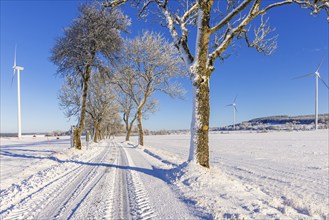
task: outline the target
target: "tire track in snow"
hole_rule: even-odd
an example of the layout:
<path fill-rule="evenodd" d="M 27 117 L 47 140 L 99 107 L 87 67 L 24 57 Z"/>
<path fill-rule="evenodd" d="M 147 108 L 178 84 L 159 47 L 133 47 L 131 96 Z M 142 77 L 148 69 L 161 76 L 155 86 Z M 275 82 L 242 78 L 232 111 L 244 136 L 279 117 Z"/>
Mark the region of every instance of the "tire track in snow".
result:
<path fill-rule="evenodd" d="M 328 183 L 327 179 L 324 181 L 319 179 L 315 179 L 307 175 L 296 172 L 292 172 L 289 167 L 285 170 L 281 169 L 276 169 L 270 166 L 271 165 L 261 166 L 265 164 L 257 164 L 257 162 L 245 161 L 231 159 L 228 162 L 226 158 L 218 158 L 215 160 L 222 160 L 222 166 L 226 166 L 225 171 L 226 173 L 239 179 L 245 184 L 256 183 L 257 187 L 264 193 L 272 198 L 276 197 L 276 203 L 271 205 L 271 201 L 260 201 L 268 206 L 278 210 L 285 215 L 286 211 L 286 207 L 290 207 L 289 212 L 294 213 L 301 218 L 307 218 L 314 212 L 319 213 L 320 216 L 324 216 L 328 214 L 328 209 L 310 205 L 314 199 L 320 200 L 326 197 L 324 190 L 326 190 Z M 313 194 L 313 191 L 318 192 L 324 192 L 322 193 Z M 238 166 L 233 164 L 239 164 Z M 305 183 L 302 185 L 299 183 Z"/>
<path fill-rule="evenodd" d="M 93 163 L 93 166 L 85 166 L 84 171 L 81 175 L 77 176 L 76 180 L 73 182 L 71 181 L 70 186 L 65 189 L 59 198 L 58 196 L 58 202 L 57 209 L 52 208 L 52 216 L 58 219 L 63 217 L 68 219 L 71 218 L 85 199 L 94 188 L 100 180 L 103 177 L 104 173 L 99 171 L 100 167 L 96 164 L 101 164 L 105 159 L 110 152 L 110 148 L 102 146 L 105 148 L 101 152 Z M 50 213 L 44 212 L 43 218 L 44 215 L 49 216 Z M 76 186 L 75 188 L 71 188 L 71 186 Z"/>
<path fill-rule="evenodd" d="M 156 214 L 150 203 L 144 186 L 136 170 L 132 170 L 135 166 L 128 152 L 124 148 L 122 144 L 117 143 L 122 158 L 124 163 L 122 165 L 130 167 L 126 171 L 126 179 L 129 203 L 131 218 L 134 219 L 152 219 L 156 218 Z"/>
<path fill-rule="evenodd" d="M 53 178 L 44 182 L 39 183 L 40 179 L 39 173 L 46 173 L 45 176 L 52 172 L 55 172 L 55 175 L 58 174 L 58 170 L 60 170 L 62 163 L 53 167 L 48 168 L 42 171 L 39 171 L 36 176 L 35 174 L 26 180 L 24 180 L 22 185 L 16 185 L 15 192 L 12 196 L 11 193 L 12 189 L 6 190 L 8 192 L 2 193 L 0 201 L 3 209 L 0 213 L 2 215 L 1 217 L 7 216 L 13 209 L 15 210 L 20 208 L 22 205 L 22 203 L 25 203 L 41 191 L 50 186 L 54 188 L 48 193 L 45 195 L 50 195 L 57 190 L 59 186 L 65 185 L 67 182 L 64 178 L 74 173 L 80 172 L 82 165 L 80 165 L 62 175 L 59 174 L 59 177 L 54 180 Z M 30 192 L 29 190 L 36 188 L 33 192 L 29 193 L 26 197 L 26 191 Z M 14 203 L 4 208 L 3 204 L 8 203 Z M 98 155 L 96 155 L 87 162 L 91 162 Z M 32 181 L 37 181 L 36 184 Z M 41 176 L 43 178 L 45 177 Z M 45 199 L 48 197 L 44 198 Z"/>
<path fill-rule="evenodd" d="M 281 188 L 276 187 L 279 185 L 284 185 L 286 191 L 293 192 L 300 196 L 305 195 L 305 192 L 309 192 L 311 189 L 317 192 L 323 192 L 323 189 L 326 189 L 328 182 L 315 179 L 308 176 L 293 172 L 284 170 L 275 169 L 267 166 L 263 167 L 258 164 L 250 163 L 252 162 L 242 161 L 244 162 L 231 160 L 229 163 L 225 162 L 225 164 L 228 168 L 226 171 L 227 173 L 247 182 L 247 183 L 251 181 L 256 183 L 261 188 L 264 193 L 269 194 L 269 190 L 277 189 L 277 193 L 283 193 Z M 240 166 L 230 165 L 233 161 Z M 299 183 L 305 183 L 306 182 L 307 184 L 300 185 Z M 320 197 L 324 195 L 319 194 Z M 224 161 L 226 160 L 222 158 Z"/>
<path fill-rule="evenodd" d="M 55 216 L 59 217 L 61 211 L 67 207 L 61 207 L 63 204 L 63 198 L 68 198 L 67 203 L 70 199 L 78 197 L 75 195 L 79 194 L 80 189 L 86 186 L 88 183 L 95 175 L 96 166 L 89 167 L 84 164 L 82 164 L 77 167 L 56 179 L 43 186 L 34 192 L 22 199 L 11 207 L 11 210 L 3 216 L 5 220 L 6 219 L 18 219 L 16 218 L 25 219 L 38 219 L 49 218 L 51 215 L 54 219 Z M 97 162 L 102 161 L 109 150 L 105 148 L 102 151 L 86 163 L 93 163 Z M 75 190 L 70 189 L 77 184 Z M 61 210 L 56 214 L 55 214 L 58 209 Z M 84 180 L 87 175 L 87 181 Z"/>
<path fill-rule="evenodd" d="M 106 173 L 106 171 L 110 167 L 105 167 L 99 166 L 104 162 L 105 162 L 107 157 L 110 153 L 111 145 L 104 146 L 104 151 L 98 155 L 101 157 L 96 161 L 95 166 L 86 168 L 90 170 L 87 175 L 80 175 L 79 181 L 76 181 L 79 183 L 72 194 L 70 188 L 66 189 L 70 195 L 66 200 L 67 197 L 63 197 L 65 202 L 60 205 L 61 208 L 54 217 L 59 218 L 65 218 L 69 219 L 73 217 L 73 216 L 80 206 L 94 189 Z M 71 184 L 74 185 L 76 184 Z"/>
<path fill-rule="evenodd" d="M 163 164 L 163 160 L 150 155 L 138 147 L 133 147 L 127 146 L 125 143 L 123 148 L 126 153 L 129 162 L 132 178 L 135 179 L 134 184 L 138 190 L 140 188 L 139 196 L 142 204 L 144 203 L 144 207 L 141 207 L 142 212 L 136 214 L 134 218 L 159 219 L 207 219 L 212 217 L 210 216 L 193 207 L 189 205 L 185 199 L 177 192 L 177 188 L 174 188 L 164 175 L 164 170 L 158 168 L 159 163 Z"/>
<path fill-rule="evenodd" d="M 112 211 L 114 205 L 113 201 L 114 195 L 114 187 L 116 176 L 116 171 L 114 167 L 106 167 L 103 172 L 103 175 L 99 179 L 98 183 L 95 186 L 90 192 L 90 194 L 83 202 L 79 208 L 72 217 L 71 219 L 114 219 Z M 111 141 L 111 151 L 107 159 L 105 159 L 106 163 L 113 164 L 111 165 L 116 165 L 118 161 L 117 158 L 117 151 L 116 147 L 114 147 Z"/>
<path fill-rule="evenodd" d="M 117 145 L 113 147 L 117 150 L 118 154 L 118 166 L 115 170 L 116 174 L 115 177 L 114 191 L 113 196 L 112 198 L 115 204 L 116 205 L 112 207 L 111 213 L 111 217 L 114 219 L 130 219 L 129 213 L 128 196 L 127 183 L 126 174 L 127 170 L 123 168 L 127 165 L 125 158 L 120 149 L 119 150 Z"/>

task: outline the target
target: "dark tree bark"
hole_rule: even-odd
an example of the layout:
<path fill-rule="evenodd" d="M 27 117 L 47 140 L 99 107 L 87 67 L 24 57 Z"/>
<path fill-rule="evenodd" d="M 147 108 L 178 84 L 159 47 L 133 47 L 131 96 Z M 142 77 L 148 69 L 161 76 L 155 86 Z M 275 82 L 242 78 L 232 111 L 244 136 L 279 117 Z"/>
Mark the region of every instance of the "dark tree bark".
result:
<path fill-rule="evenodd" d="M 144 145 L 144 135 L 142 123 L 142 112 L 140 108 L 137 113 L 137 117 L 138 127 L 139 137 L 138 135 L 139 139 L 138 139 L 139 141 L 139 145 Z"/>
<path fill-rule="evenodd" d="M 81 108 L 79 124 L 76 131 L 76 135 L 74 136 L 75 140 L 74 142 L 75 144 L 75 148 L 81 150 L 81 136 L 84 129 L 85 123 L 86 108 L 88 89 L 88 85 L 90 78 L 91 67 L 89 65 L 87 68 L 86 66 L 86 71 L 83 83 L 82 105 Z"/>

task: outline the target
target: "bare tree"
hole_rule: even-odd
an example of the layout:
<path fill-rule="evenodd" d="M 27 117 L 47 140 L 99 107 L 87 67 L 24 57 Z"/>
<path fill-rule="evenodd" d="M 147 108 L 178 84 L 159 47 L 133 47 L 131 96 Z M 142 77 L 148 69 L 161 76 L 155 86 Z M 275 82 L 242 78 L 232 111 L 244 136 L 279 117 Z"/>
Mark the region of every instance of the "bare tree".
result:
<path fill-rule="evenodd" d="M 119 111 L 115 111 L 117 112 L 112 112 L 114 113 L 110 115 L 112 116 L 105 122 L 107 123 L 103 123 L 103 136 L 109 139 L 112 134 L 113 136 L 119 133 L 122 133 L 123 129 L 122 121 L 120 116 Z"/>
<path fill-rule="evenodd" d="M 81 86 L 81 82 L 75 80 L 77 79 L 72 76 L 73 75 L 68 75 L 64 80 L 64 84 L 62 85 L 58 95 L 59 103 L 61 109 L 64 110 L 64 115 L 68 118 L 74 117 L 78 117 L 79 113 L 81 110 L 81 93 L 82 95 Z"/>
<path fill-rule="evenodd" d="M 91 78 L 90 85 L 87 98 L 87 103 L 86 112 L 92 120 L 94 133 L 94 142 L 97 142 L 105 137 L 103 134 L 105 129 L 110 122 L 114 116 L 116 116 L 118 111 L 118 107 L 116 103 L 116 98 L 112 88 L 108 82 L 106 82 L 106 78 L 102 77 L 101 73 L 93 74 Z"/>
<path fill-rule="evenodd" d="M 209 96 L 209 85 L 210 77 L 215 69 L 214 64 L 216 60 L 224 60 L 227 56 L 228 48 L 233 45 L 236 40 L 240 39 L 244 39 L 248 47 L 255 48 L 256 50 L 265 54 L 270 54 L 276 47 L 276 36 L 268 37 L 272 30 L 268 25 L 268 20 L 263 18 L 268 11 L 280 6 L 291 4 L 297 4 L 304 8 L 311 10 L 311 14 L 316 14 L 324 10 L 328 15 L 329 22 L 329 4 L 328 0 L 275 0 L 271 1 L 259 0 L 234 0 L 220 1 L 208 0 L 183 0 L 179 1 L 159 0 L 108 0 L 102 4 L 106 7 L 115 7 L 129 1 L 135 6 L 139 8 L 139 16 L 145 17 L 151 14 L 155 14 L 159 16 L 160 24 L 166 27 L 169 31 L 173 40 L 174 44 L 179 51 L 189 73 L 193 86 L 193 97 L 194 95 L 191 129 L 191 140 L 189 157 L 189 161 L 194 160 L 202 166 L 209 167 L 209 151 L 208 140 L 210 109 Z M 196 35 L 195 42 L 190 44 L 187 42 L 191 37 L 192 30 L 196 30 Z M 251 25 L 252 20 L 255 27 L 253 37 L 250 33 Z"/>
<path fill-rule="evenodd" d="M 173 77 L 180 76 L 185 73 L 181 59 L 179 59 L 177 52 L 173 45 L 164 40 L 164 39 L 161 35 L 149 32 L 145 32 L 141 35 L 132 40 L 128 40 L 124 43 L 122 60 L 117 68 L 117 73 L 115 78 L 116 83 L 123 93 L 125 93 L 133 102 L 136 108 L 136 113 L 131 120 L 137 119 L 139 134 L 139 144 L 144 145 L 143 136 L 143 131 L 142 120 L 145 113 L 154 111 L 157 105 L 157 100 L 150 100 L 150 97 L 157 91 L 163 92 L 173 97 L 182 97 L 184 92 L 180 85 L 172 80 Z M 125 114 L 126 120 L 127 120 L 129 116 Z M 131 105 L 129 98 L 127 103 Z"/>
<path fill-rule="evenodd" d="M 133 126 L 137 118 L 137 107 L 133 99 L 133 95 L 129 92 L 133 93 L 135 91 L 134 87 L 136 80 L 135 75 L 131 71 L 127 72 L 127 69 L 124 75 L 119 73 L 118 72 L 119 76 L 115 77 L 115 82 L 120 84 L 120 86 L 117 86 L 117 101 L 119 105 L 120 112 L 122 113 L 122 120 L 124 121 L 126 134 L 125 140 L 129 142 Z M 154 99 L 148 99 L 144 107 L 143 112 L 143 119 L 147 119 L 149 115 L 157 111 L 158 102 Z"/>
<path fill-rule="evenodd" d="M 108 124 L 114 124 L 117 120 L 117 116 L 119 109 L 116 100 L 116 95 L 114 92 L 112 87 L 106 78 L 104 78 L 99 72 L 92 74 L 88 89 L 86 104 L 86 113 L 85 128 L 93 131 L 93 138 L 94 142 L 98 142 L 100 140 L 104 138 L 104 134 L 107 129 L 108 131 Z M 81 93 L 82 95 L 81 87 L 79 87 L 79 82 L 73 80 L 71 76 L 67 76 L 65 79 L 65 83 L 63 84 L 59 94 L 60 106 L 65 112 L 66 117 L 78 117 L 81 107 Z M 115 127 L 119 126 L 115 123 Z"/>
<path fill-rule="evenodd" d="M 64 36 L 58 39 L 52 50 L 51 60 L 58 66 L 58 73 L 62 76 L 72 75 L 73 78 L 76 78 L 81 81 L 82 92 L 79 122 L 74 138 L 75 147 L 81 150 L 81 142 L 80 137 L 84 127 L 85 121 L 86 103 L 88 90 L 88 86 L 93 68 L 101 69 L 104 65 L 104 60 L 113 60 L 113 54 L 118 51 L 122 42 L 120 35 L 120 31 L 125 30 L 129 22 L 126 16 L 123 15 L 120 11 L 105 9 L 95 4 L 93 5 L 83 5 L 80 9 L 80 14 L 70 27 L 65 29 Z"/>
<path fill-rule="evenodd" d="M 135 105 L 130 95 L 128 95 L 125 93 L 121 91 L 120 87 L 118 87 L 117 94 L 117 101 L 119 105 L 120 112 L 122 112 L 122 116 L 123 122 L 124 120 L 126 134 L 125 141 L 129 141 L 131 139 L 130 138 L 132 127 L 137 117 L 137 113 Z M 125 88 L 125 91 L 128 91 L 128 88 Z M 124 85 L 123 85 L 121 86 L 126 86 Z"/>
<path fill-rule="evenodd" d="M 122 63 L 116 67 L 117 74 L 113 77 L 112 81 L 116 84 L 116 88 L 115 90 L 117 94 L 117 101 L 119 105 L 120 112 L 122 113 L 122 118 L 124 122 L 125 126 L 126 136 L 124 140 L 129 141 L 133 125 L 137 118 L 137 109 L 133 101 L 132 97 L 130 93 L 135 82 L 134 75 L 129 69 L 129 66 L 125 65 L 124 62 L 120 62 Z M 125 54 L 122 55 L 125 56 Z"/>

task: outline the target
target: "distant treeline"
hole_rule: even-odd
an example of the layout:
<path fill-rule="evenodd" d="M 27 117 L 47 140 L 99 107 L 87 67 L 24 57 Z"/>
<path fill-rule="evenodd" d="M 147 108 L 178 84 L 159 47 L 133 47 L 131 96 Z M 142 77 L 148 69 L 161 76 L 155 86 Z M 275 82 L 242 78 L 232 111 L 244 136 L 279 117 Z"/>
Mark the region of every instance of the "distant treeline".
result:
<path fill-rule="evenodd" d="M 310 124 L 314 123 L 314 115 L 293 116 L 292 116 L 283 115 L 281 116 L 273 116 L 258 118 L 247 121 L 251 123 L 278 124 L 294 123 L 303 124 Z M 329 121 L 329 114 L 319 114 L 318 117 L 318 122 L 320 123 L 324 123 L 328 121 Z"/>
<path fill-rule="evenodd" d="M 314 129 L 314 124 L 315 122 L 314 115 L 292 116 L 283 115 L 279 116 L 273 116 L 257 118 L 237 124 L 236 123 L 235 130 L 310 130 Z M 329 129 L 329 114 L 318 114 L 318 129 Z M 218 131 L 233 130 L 233 125 L 223 127 L 219 128 L 213 128 L 212 130 Z"/>

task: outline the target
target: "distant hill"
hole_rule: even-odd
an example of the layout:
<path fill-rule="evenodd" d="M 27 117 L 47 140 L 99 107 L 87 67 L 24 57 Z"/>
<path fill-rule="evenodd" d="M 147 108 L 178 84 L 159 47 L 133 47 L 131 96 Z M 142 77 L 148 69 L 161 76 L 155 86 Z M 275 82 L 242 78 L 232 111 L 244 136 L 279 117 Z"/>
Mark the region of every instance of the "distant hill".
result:
<path fill-rule="evenodd" d="M 282 115 L 278 116 L 273 116 L 257 118 L 237 124 L 236 123 L 235 130 L 309 130 L 314 129 L 314 115 L 293 116 Z M 319 114 L 318 119 L 318 129 L 329 129 L 329 114 Z M 233 130 L 233 125 L 223 127 L 211 129 L 214 131 L 218 131 Z"/>

